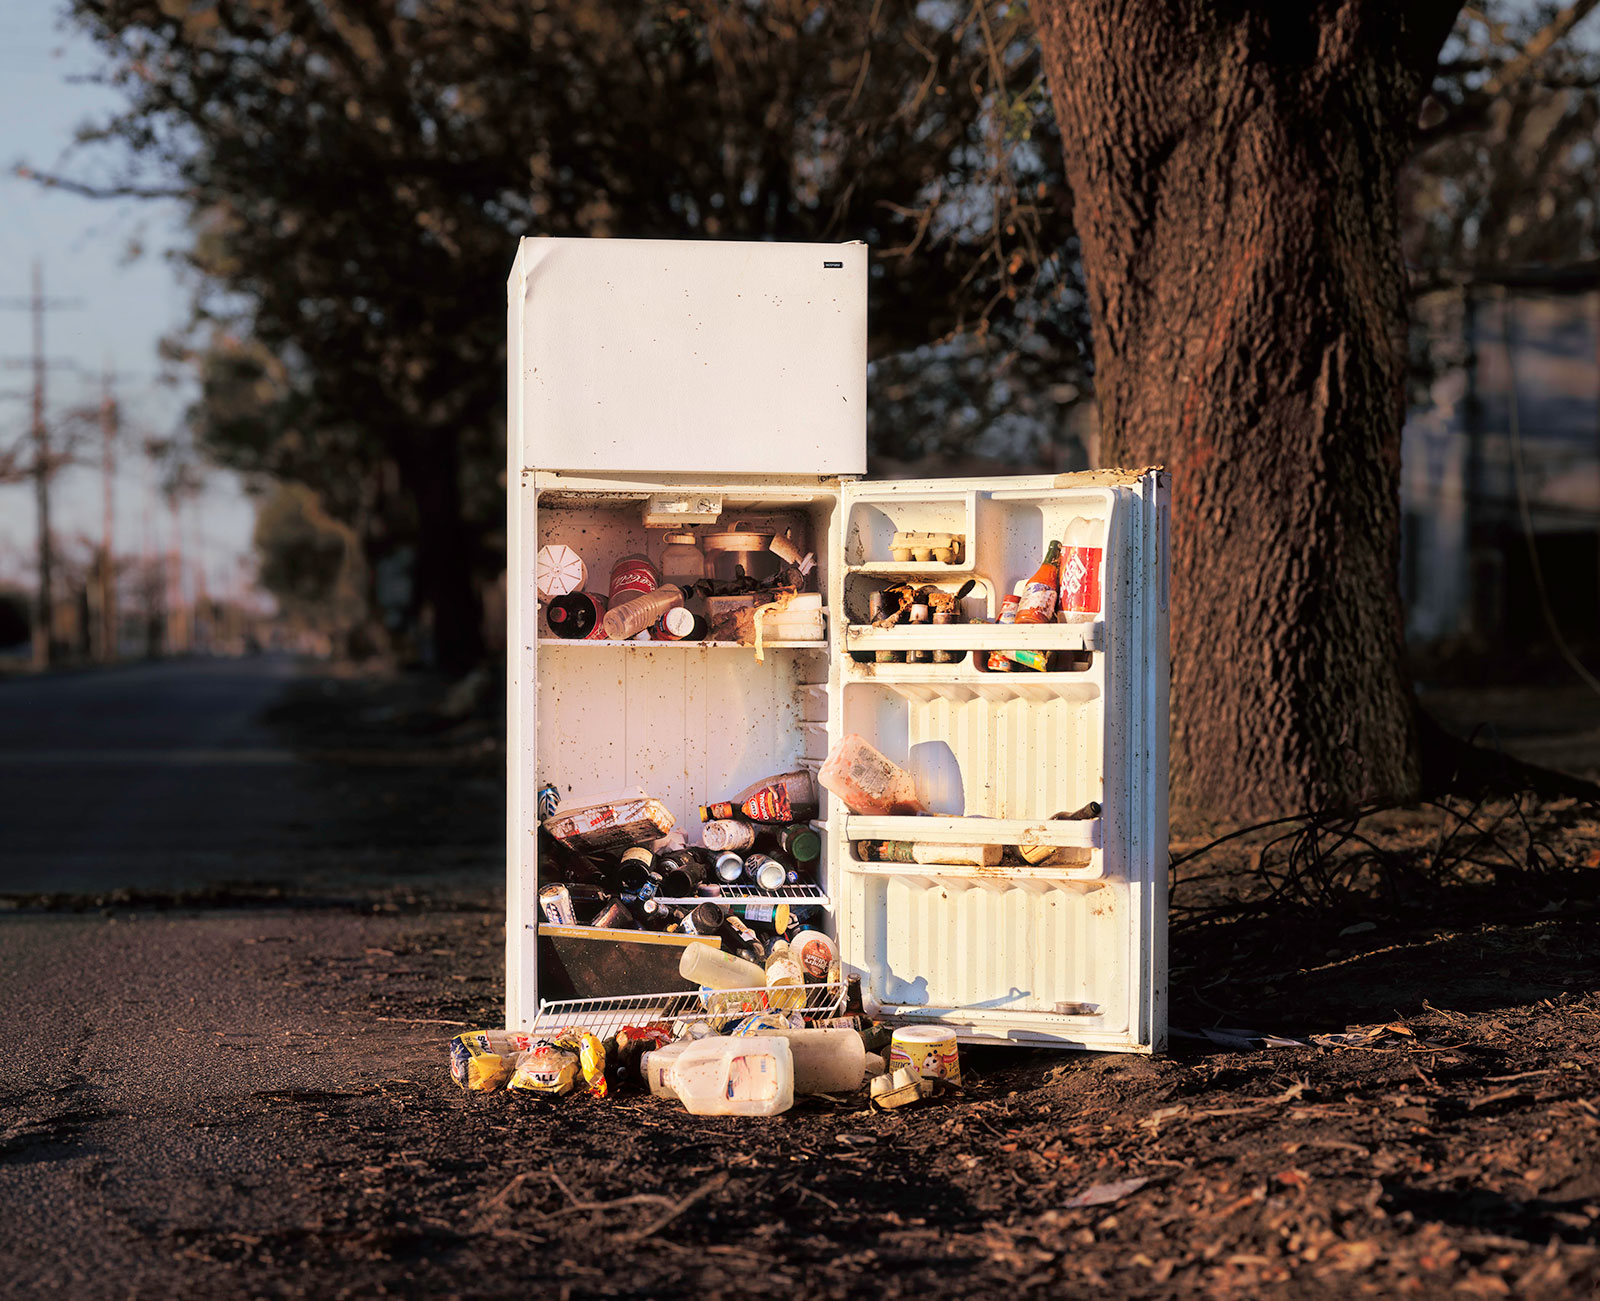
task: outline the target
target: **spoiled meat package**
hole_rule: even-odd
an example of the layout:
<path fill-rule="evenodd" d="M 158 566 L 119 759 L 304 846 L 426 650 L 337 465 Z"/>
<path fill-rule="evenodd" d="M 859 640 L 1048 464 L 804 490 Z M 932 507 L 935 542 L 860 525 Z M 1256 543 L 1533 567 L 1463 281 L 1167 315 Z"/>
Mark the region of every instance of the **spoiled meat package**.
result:
<path fill-rule="evenodd" d="M 582 852 L 610 851 L 617 852 L 660 839 L 673 829 L 675 820 L 670 811 L 658 800 L 641 796 L 592 805 L 565 812 L 544 821 L 544 827 L 558 840 Z"/>

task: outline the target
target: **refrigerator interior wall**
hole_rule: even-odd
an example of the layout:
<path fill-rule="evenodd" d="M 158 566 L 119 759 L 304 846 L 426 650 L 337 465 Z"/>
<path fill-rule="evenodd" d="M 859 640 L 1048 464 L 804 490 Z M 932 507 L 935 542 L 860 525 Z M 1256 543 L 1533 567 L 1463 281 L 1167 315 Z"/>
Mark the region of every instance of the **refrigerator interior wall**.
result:
<path fill-rule="evenodd" d="M 802 765 L 815 771 L 827 754 L 830 641 L 768 645 L 758 663 L 751 645 L 556 639 L 541 618 L 538 623 L 533 786 L 555 783 L 565 809 L 639 790 L 664 802 L 690 843 L 699 843 L 699 805 L 728 797 L 758 779 Z M 537 493 L 537 545 L 564 544 L 582 556 L 590 573 L 586 588 L 605 594 L 613 561 L 628 554 L 646 554 L 659 565 L 667 531 L 643 525 L 644 503 L 664 485 L 581 487 L 566 479 Z M 818 560 L 812 583 L 828 603 L 831 546 L 836 545 L 838 496 L 831 488 L 731 489 L 722 485 L 723 511 L 716 530 L 754 521 L 786 526 Z M 532 990 L 519 997 L 524 1022 L 538 1006 Z M 826 893 L 829 879 L 825 846 L 816 881 Z"/>

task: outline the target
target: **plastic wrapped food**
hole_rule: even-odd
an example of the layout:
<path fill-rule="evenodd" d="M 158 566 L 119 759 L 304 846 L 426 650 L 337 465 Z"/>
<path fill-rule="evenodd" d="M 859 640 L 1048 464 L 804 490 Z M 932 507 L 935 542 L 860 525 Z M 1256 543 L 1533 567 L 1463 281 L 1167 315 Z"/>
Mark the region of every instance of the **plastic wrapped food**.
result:
<path fill-rule="evenodd" d="M 516 1058 L 530 1049 L 534 1041 L 527 1033 L 508 1031 L 469 1031 L 456 1036 L 450 1042 L 450 1072 L 457 1085 L 467 1091 L 493 1091 L 505 1085 L 513 1073 Z"/>
<path fill-rule="evenodd" d="M 559 1095 L 574 1091 L 581 1081 L 594 1096 L 605 1096 L 609 1090 L 606 1077 L 607 1053 L 605 1046 L 594 1034 L 576 1027 L 568 1027 L 538 1041 L 518 1059 L 508 1087 L 513 1090 Z"/>
<path fill-rule="evenodd" d="M 559 842 L 584 852 L 607 851 L 617 852 L 656 841 L 673 830 L 675 819 L 669 810 L 657 799 L 639 797 L 592 805 L 562 813 L 545 821 L 543 825 Z"/>

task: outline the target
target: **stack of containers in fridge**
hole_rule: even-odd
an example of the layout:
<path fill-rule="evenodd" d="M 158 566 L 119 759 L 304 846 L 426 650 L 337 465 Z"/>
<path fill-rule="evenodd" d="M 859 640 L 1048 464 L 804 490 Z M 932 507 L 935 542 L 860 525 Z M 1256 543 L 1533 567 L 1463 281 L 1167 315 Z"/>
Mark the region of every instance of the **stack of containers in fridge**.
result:
<path fill-rule="evenodd" d="M 797 765 L 812 773 L 850 737 L 912 772 L 922 813 L 855 812 L 825 792 L 816 826 L 824 844 L 811 895 L 846 970 L 861 974 L 869 1010 L 888 1021 L 951 1026 L 963 1040 L 1150 1052 L 1165 1046 L 1167 572 L 1165 475 L 1109 471 L 982 480 L 858 481 L 865 467 L 866 255 L 862 246 L 533 239 L 522 242 L 510 283 L 507 1026 L 523 1028 L 570 1013 L 541 948 L 537 791 L 551 783 L 572 806 L 633 790 L 660 801 L 694 844 L 702 806 Z M 627 642 L 551 636 L 535 588 L 539 549 L 564 546 L 602 575 L 615 557 L 640 553 L 659 567 L 689 534 L 673 518 L 706 528 L 757 527 L 799 537 L 815 556 L 814 588 L 824 620 L 808 637 L 752 647 L 719 640 Z M 1060 542 L 1058 608 L 1046 622 L 999 624 L 1004 598 L 1038 569 L 1051 542 Z M 885 593 L 916 591 L 941 617 L 915 622 L 883 620 Z"/>

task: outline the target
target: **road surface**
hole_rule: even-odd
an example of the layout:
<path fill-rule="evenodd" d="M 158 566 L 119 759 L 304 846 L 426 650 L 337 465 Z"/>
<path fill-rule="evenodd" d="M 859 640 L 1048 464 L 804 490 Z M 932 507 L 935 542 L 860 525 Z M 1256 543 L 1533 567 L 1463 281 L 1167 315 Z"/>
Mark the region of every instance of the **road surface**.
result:
<path fill-rule="evenodd" d="M 244 660 L 190 660 L 0 681 L 0 896 L 93 895 L 119 890 L 150 896 L 280 888 L 295 894 L 385 890 L 400 882 L 465 874 L 492 892 L 500 874 L 499 785 L 481 763 L 467 772 L 430 749 L 318 750 L 305 734 L 267 721 L 274 707 L 327 693 L 331 707 L 346 684 L 316 676 L 285 657 Z"/>

